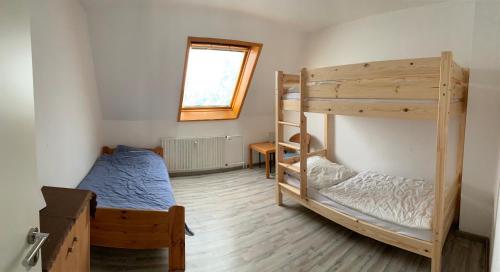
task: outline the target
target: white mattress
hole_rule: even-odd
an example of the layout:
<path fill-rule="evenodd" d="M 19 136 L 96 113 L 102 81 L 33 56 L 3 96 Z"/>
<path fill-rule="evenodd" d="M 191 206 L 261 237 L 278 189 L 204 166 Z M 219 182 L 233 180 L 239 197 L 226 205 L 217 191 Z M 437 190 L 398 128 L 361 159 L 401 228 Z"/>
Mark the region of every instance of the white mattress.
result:
<path fill-rule="evenodd" d="M 321 194 L 340 204 L 380 219 L 411 228 L 426 229 L 431 229 L 432 215 L 434 200 L 434 187 L 433 183 L 420 179 L 415 179 L 393 176 L 382 174 L 372 171 L 363 171 L 355 176 L 339 184 L 319 190 Z"/>
<path fill-rule="evenodd" d="M 332 208 L 339 212 L 349 215 L 363 221 L 406 236 L 412 237 L 423 240 L 430 241 L 432 240 L 432 234 L 431 230 L 426 229 L 422 229 L 412 228 L 389 222 L 366 214 L 348 207 L 340 204 L 320 194 L 318 190 L 310 187 L 308 189 L 308 197 Z M 300 181 L 296 178 L 289 175 L 285 175 L 285 182 L 297 188 L 300 186 Z"/>

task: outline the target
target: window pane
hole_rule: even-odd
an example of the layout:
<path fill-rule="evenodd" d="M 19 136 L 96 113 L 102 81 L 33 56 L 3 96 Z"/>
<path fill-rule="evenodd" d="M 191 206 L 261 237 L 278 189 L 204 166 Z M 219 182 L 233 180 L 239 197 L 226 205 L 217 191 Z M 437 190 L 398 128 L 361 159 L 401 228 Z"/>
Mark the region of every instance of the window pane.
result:
<path fill-rule="evenodd" d="M 227 107 L 231 106 L 233 96 L 245 55 L 245 52 L 190 48 L 186 78 L 184 89 L 183 107 Z"/>

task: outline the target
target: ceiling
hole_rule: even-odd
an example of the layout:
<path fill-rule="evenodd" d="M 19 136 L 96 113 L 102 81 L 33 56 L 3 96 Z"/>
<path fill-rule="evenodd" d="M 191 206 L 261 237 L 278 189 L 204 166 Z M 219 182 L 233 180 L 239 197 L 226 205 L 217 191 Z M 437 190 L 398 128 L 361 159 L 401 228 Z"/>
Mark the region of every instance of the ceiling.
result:
<path fill-rule="evenodd" d="M 336 24 L 349 21 L 368 16 L 381 13 L 442 2 L 444 0 L 80 0 L 88 7 L 107 5 L 146 5 L 146 6 L 170 4 L 195 5 L 200 7 L 215 8 L 245 13 L 289 25 L 303 31 L 312 31 Z"/>

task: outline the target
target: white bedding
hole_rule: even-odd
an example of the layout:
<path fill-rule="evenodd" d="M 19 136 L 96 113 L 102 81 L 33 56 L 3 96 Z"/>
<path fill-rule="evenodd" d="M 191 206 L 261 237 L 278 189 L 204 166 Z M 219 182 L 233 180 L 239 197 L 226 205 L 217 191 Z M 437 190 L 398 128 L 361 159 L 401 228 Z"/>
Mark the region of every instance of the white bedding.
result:
<path fill-rule="evenodd" d="M 334 163 L 327 159 L 321 156 L 312 156 L 307 159 L 307 178 L 308 186 L 311 186 L 319 190 L 338 184 L 358 174 L 353 170 L 343 165 L 338 164 Z M 300 169 L 300 161 L 292 165 Z"/>
<path fill-rule="evenodd" d="M 427 241 L 431 241 L 432 237 L 432 231 L 427 229 L 420 229 L 407 227 L 380 219 L 361 212 L 338 203 L 323 195 L 319 193 L 320 192 L 312 187 L 308 187 L 308 197 L 319 202 L 324 205 L 328 206 L 332 209 L 360 220 L 380 227 L 400 234 L 408 236 Z M 300 189 L 300 181 L 294 177 L 287 174 L 285 178 L 286 183 Z"/>
<path fill-rule="evenodd" d="M 320 190 L 322 195 L 340 204 L 351 208 L 380 219 L 407 227 L 422 229 L 430 229 L 431 225 L 434 200 L 434 187 L 433 183 L 428 181 L 408 178 L 385 175 L 371 171 L 365 171 L 339 184 Z"/>

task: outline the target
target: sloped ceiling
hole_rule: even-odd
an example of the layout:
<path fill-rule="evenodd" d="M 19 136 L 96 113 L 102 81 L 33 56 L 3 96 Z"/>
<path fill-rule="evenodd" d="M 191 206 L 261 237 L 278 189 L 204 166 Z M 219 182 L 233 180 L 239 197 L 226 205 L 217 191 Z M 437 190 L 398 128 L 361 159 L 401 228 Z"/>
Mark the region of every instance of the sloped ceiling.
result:
<path fill-rule="evenodd" d="M 195 5 L 199 7 L 219 8 L 248 14 L 264 18 L 288 25 L 302 31 L 314 31 L 332 25 L 376 14 L 441 2 L 441 0 L 81 0 L 84 5 L 89 8 L 118 5 L 140 6 L 163 5 Z"/>

